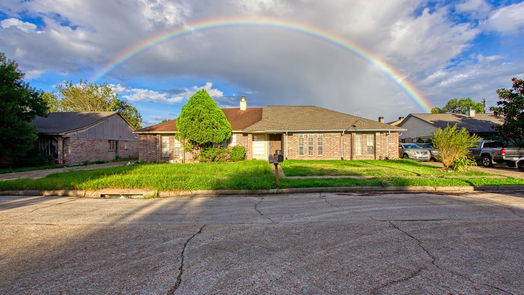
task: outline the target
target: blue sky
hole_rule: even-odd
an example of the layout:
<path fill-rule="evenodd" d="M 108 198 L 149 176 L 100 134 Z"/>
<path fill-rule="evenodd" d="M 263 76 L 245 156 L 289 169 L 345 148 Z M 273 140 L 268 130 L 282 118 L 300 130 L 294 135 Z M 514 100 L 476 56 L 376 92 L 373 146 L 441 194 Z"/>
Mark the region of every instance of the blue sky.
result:
<path fill-rule="evenodd" d="M 478 101 L 486 99 L 491 106 L 497 101 L 496 88 L 511 88 L 511 77 L 524 77 L 524 1 L 487 1 L 483 0 L 443 1 L 394 0 L 388 1 L 290 1 L 268 0 L 166 1 L 162 0 L 100 1 L 48 0 L 19 1 L 7 0 L 0 3 L 0 52 L 17 61 L 31 86 L 53 92 L 56 85 L 64 81 L 89 80 L 97 70 L 127 49 L 157 34 L 177 28 L 189 28 L 202 21 L 239 17 L 249 19 L 269 18 L 312 26 L 358 44 L 393 67 L 421 91 L 432 106 L 441 106 L 451 98 L 470 97 Z M 250 106 L 277 105 L 316 105 L 373 119 L 382 115 L 388 120 L 423 111 L 410 97 L 373 65 L 348 52 L 306 36 L 283 30 L 242 26 L 208 31 L 201 31 L 162 43 L 130 59 L 103 78 L 98 82 L 111 84 L 120 97 L 136 106 L 143 116 L 146 125 L 177 116 L 188 97 L 197 90 L 205 88 L 222 107 L 237 106 L 240 95 L 246 95 Z"/>

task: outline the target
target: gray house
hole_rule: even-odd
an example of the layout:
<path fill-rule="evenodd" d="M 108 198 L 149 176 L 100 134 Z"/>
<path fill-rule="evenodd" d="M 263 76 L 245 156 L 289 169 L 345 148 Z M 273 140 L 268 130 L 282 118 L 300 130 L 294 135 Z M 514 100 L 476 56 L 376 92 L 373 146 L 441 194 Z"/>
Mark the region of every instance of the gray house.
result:
<path fill-rule="evenodd" d="M 451 113 L 441 114 L 409 114 L 407 117 L 394 122 L 388 123 L 408 130 L 401 133 L 400 138 L 401 142 L 414 142 L 419 139 L 426 140 L 432 137 L 433 133 L 439 128 L 444 128 L 449 125 L 451 126 L 456 124 L 458 128 L 465 128 L 469 133 L 478 135 L 483 138 L 492 138 L 498 136 L 498 132 L 495 127 L 503 124 L 503 118 L 490 114 L 475 114 L 475 112 L 470 112 L 470 114 L 455 114 Z"/>
<path fill-rule="evenodd" d="M 55 112 L 46 117 L 37 117 L 31 123 L 37 128 L 38 136 L 38 146 L 42 157 L 47 158 L 58 164 L 72 165 L 87 162 L 108 161 L 120 158 L 138 158 L 138 138 L 133 132 L 133 128 L 118 112 Z"/>

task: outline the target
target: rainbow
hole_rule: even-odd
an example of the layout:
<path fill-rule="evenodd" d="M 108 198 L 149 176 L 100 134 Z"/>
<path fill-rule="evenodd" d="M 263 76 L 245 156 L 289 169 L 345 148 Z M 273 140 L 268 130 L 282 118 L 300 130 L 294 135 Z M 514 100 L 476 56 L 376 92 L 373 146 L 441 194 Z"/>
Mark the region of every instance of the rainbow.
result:
<path fill-rule="evenodd" d="M 272 19 L 222 19 L 206 21 L 195 24 L 191 27 L 177 28 L 155 35 L 123 51 L 115 58 L 105 65 L 92 77 L 91 81 L 95 82 L 105 76 L 123 63 L 135 56 L 163 42 L 188 35 L 195 32 L 240 26 L 265 27 L 281 29 L 298 33 L 312 37 L 331 44 L 337 47 L 350 52 L 380 69 L 388 78 L 396 84 L 425 112 L 430 112 L 431 108 L 431 104 L 415 86 L 407 80 L 395 69 L 375 56 L 370 52 L 364 48 L 353 42 L 330 33 L 324 30 L 307 25 Z"/>

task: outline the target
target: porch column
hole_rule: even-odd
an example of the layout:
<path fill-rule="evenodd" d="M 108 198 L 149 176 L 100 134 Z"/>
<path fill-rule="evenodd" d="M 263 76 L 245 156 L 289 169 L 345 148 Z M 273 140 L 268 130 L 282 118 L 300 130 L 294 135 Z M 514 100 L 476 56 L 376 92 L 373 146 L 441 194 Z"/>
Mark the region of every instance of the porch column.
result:
<path fill-rule="evenodd" d="M 57 150 L 58 158 L 57 160 L 58 164 L 64 164 L 64 155 L 63 138 L 60 136 L 58 136 L 57 139 Z"/>

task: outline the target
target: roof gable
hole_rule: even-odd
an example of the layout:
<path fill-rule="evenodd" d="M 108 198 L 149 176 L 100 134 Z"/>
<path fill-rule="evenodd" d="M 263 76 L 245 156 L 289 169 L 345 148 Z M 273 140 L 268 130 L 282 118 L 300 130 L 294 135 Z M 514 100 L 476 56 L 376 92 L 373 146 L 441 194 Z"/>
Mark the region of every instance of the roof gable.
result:
<path fill-rule="evenodd" d="M 438 128 L 444 128 L 449 125 L 457 125 L 458 128 L 466 128 L 469 132 L 480 133 L 492 133 L 497 132 L 495 126 L 503 125 L 503 119 L 492 114 L 477 114 L 473 117 L 463 114 L 445 114 L 409 114 L 412 116 L 430 124 Z"/>
<path fill-rule="evenodd" d="M 323 108 L 314 106 L 269 106 L 263 108 L 263 113 L 262 120 L 246 128 L 246 131 L 336 131 L 380 130 L 400 131 L 404 129 L 376 121 Z"/>
<path fill-rule="evenodd" d="M 38 133 L 49 135 L 58 135 L 73 131 L 80 130 L 91 126 L 114 115 L 118 115 L 118 112 L 54 112 L 45 117 L 37 117 L 31 122 L 36 128 Z"/>

